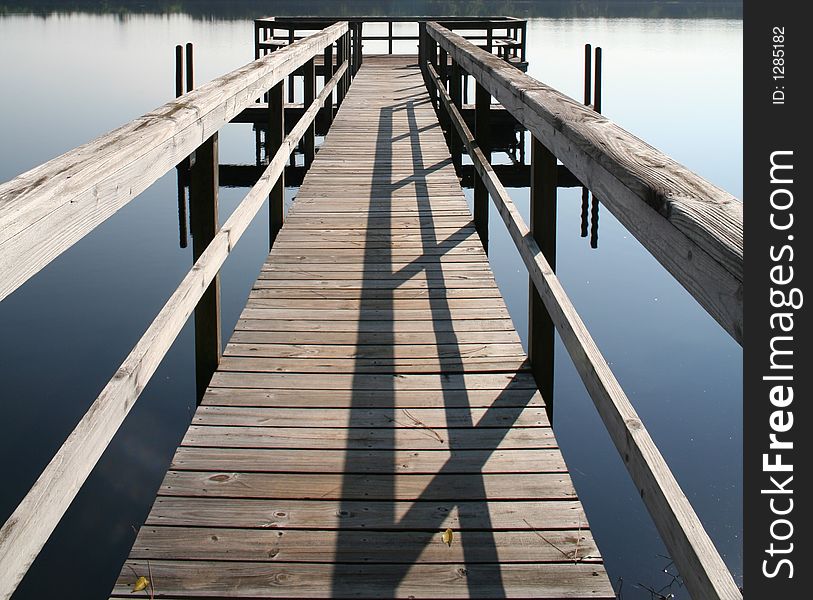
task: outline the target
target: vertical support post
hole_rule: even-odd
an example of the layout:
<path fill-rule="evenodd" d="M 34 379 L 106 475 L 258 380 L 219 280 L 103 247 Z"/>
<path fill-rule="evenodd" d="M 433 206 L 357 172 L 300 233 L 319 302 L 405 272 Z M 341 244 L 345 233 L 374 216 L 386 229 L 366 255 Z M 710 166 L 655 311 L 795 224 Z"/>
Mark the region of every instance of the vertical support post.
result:
<path fill-rule="evenodd" d="M 476 81 L 475 106 L 475 136 L 477 143 L 490 163 L 491 159 L 490 120 L 491 97 L 489 91 Z M 488 252 L 489 193 L 480 177 L 475 177 L 474 200 L 474 220 L 476 229 L 486 252 Z"/>
<path fill-rule="evenodd" d="M 393 22 L 389 20 L 388 25 L 388 52 L 391 56 L 393 53 Z"/>
<path fill-rule="evenodd" d="M 363 21 L 359 21 L 357 24 L 357 57 L 358 55 L 356 72 L 360 69 L 363 64 Z"/>
<path fill-rule="evenodd" d="M 186 44 L 186 91 L 189 92 L 194 89 L 194 69 L 193 46 L 191 42 Z"/>
<path fill-rule="evenodd" d="M 469 79 L 468 74 L 464 72 L 463 75 L 462 89 L 463 91 L 463 97 L 462 101 L 464 105 L 468 104 L 469 98 L 468 90 L 469 84 Z"/>
<path fill-rule="evenodd" d="M 449 80 L 449 92 L 452 102 L 460 111 L 461 115 L 463 114 L 462 107 L 461 68 L 459 64 L 453 60 L 450 71 Z M 460 174 L 462 166 L 462 142 L 449 117 L 449 145 L 453 163 L 458 174 Z M 479 180 L 479 177 L 474 178 Z"/>
<path fill-rule="evenodd" d="M 447 90 L 448 72 L 448 56 L 446 50 L 441 47 L 439 52 L 437 72 L 440 78 L 439 85 Z M 447 143 L 451 148 L 451 143 L 453 135 L 451 129 L 452 129 L 450 115 L 442 107 L 442 103 L 438 102 L 439 112 L 439 121 L 442 129 L 446 136 Z"/>
<path fill-rule="evenodd" d="M 557 195 L 557 161 L 555 156 L 532 135 L 531 153 L 530 232 L 551 267 L 555 271 L 556 249 Z M 531 368 L 538 386 L 545 400 L 549 419 L 553 420 L 554 351 L 555 335 L 555 327 L 533 283 L 529 280 L 529 319 L 528 352 Z"/>
<path fill-rule="evenodd" d="M 326 86 L 334 74 L 333 57 L 333 44 L 331 43 L 327 45 L 324 51 L 324 86 Z M 332 124 L 334 115 L 333 112 L 333 94 L 332 90 L 325 100 L 325 105 L 323 109 L 326 116 L 324 121 L 326 124 L 328 130 Z"/>
<path fill-rule="evenodd" d="M 294 75 L 293 73 L 288 76 L 288 102 L 292 104 L 294 101 L 295 96 L 294 93 Z M 293 25 L 289 25 L 290 29 L 289 28 L 288 43 L 289 45 L 294 43 L 295 39 L 295 32 L 293 28 Z"/>
<path fill-rule="evenodd" d="M 203 252 L 213 239 L 218 229 L 218 136 L 216 132 L 195 151 L 190 170 L 190 198 L 193 259 L 196 262 Z M 218 367 L 221 354 L 220 291 L 219 275 L 217 275 L 204 293 L 194 312 L 196 371 L 196 384 L 198 403 L 202 399 L 212 375 Z"/>
<path fill-rule="evenodd" d="M 584 61 L 584 102 L 585 106 L 590 106 L 592 103 L 592 48 L 590 43 L 585 44 Z"/>
<path fill-rule="evenodd" d="M 522 63 L 526 63 L 526 52 L 527 30 L 527 21 L 523 21 L 521 28 L 522 33 L 521 44 L 521 59 Z"/>
<path fill-rule="evenodd" d="M 348 67 L 343 77 L 343 83 L 345 92 L 345 96 L 348 93 L 353 75 L 352 65 L 351 44 L 351 33 L 349 29 L 348 32 L 344 35 L 345 53 L 345 59 L 348 65 Z"/>
<path fill-rule="evenodd" d="M 346 56 L 344 40 L 344 35 L 337 40 L 337 68 L 341 66 L 346 60 Z M 341 106 L 345 95 L 344 80 L 343 76 L 336 86 L 337 102 L 336 100 L 337 108 Z"/>
<path fill-rule="evenodd" d="M 601 47 L 596 47 L 595 52 L 595 63 L 594 92 L 594 110 L 601 114 L 602 104 L 602 51 Z"/>
<path fill-rule="evenodd" d="M 270 161 L 282 145 L 285 133 L 284 126 L 284 97 L 283 82 L 281 81 L 268 92 L 268 110 L 269 124 L 266 142 L 266 153 Z M 272 248 L 277 235 L 283 224 L 284 218 L 284 170 L 269 194 L 269 249 Z"/>
<path fill-rule="evenodd" d="M 486 49 L 491 54 L 493 50 L 493 27 L 490 22 L 487 26 Z"/>
<path fill-rule="evenodd" d="M 176 45 L 175 52 L 175 92 L 176 98 L 184 94 L 183 80 L 183 45 Z"/>
<path fill-rule="evenodd" d="M 306 111 L 314 101 L 316 97 L 315 59 L 311 58 L 303 67 L 304 71 L 304 107 Z M 306 170 L 311 166 L 315 156 L 315 121 L 311 121 L 304 135 L 304 162 Z"/>

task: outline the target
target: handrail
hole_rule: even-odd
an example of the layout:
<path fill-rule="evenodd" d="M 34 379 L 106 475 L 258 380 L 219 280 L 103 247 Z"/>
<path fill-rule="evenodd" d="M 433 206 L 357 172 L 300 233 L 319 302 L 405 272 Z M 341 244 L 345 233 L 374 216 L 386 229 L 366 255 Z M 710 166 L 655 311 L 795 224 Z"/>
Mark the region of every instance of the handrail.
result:
<path fill-rule="evenodd" d="M 598 113 L 529 76 L 436 23 L 427 23 L 426 32 L 464 70 L 470 74 L 506 109 L 562 162 L 618 219 L 736 341 L 742 344 L 743 326 L 743 205 L 733 196 L 710 183 Z"/>
<path fill-rule="evenodd" d="M 30 490 L 0 530 L 0 599 L 9 598 L 46 542 L 150 379 L 201 298 L 218 273 L 223 263 L 261 207 L 284 170 L 290 156 L 349 67 L 346 60 L 326 84 L 282 143 L 260 178 L 219 230 L 116 372 L 42 473 Z M 273 85 L 296 67 L 301 55 L 307 61 L 336 39 L 347 32 L 347 23 L 338 24 L 327 34 L 318 34 L 290 52 L 297 57 L 284 56 L 277 62 L 270 57 L 254 62 L 275 65 L 274 75 L 267 79 Z M 217 80 L 225 85 L 235 74 L 245 72 L 246 67 Z M 247 104 L 265 92 L 252 87 Z M 190 93 L 180 99 L 200 96 Z M 215 132 L 207 129 L 207 139 Z M 134 158 L 131 163 L 137 163 L 141 158 Z"/>
<path fill-rule="evenodd" d="M 200 144 L 285 77 L 347 32 L 347 22 L 341 22 L 210 82 L 115 130 L 31 170 L 0 186 L 0 300 L 6 297 L 55 258 L 126 204 L 196 149 Z"/>
<path fill-rule="evenodd" d="M 523 219 L 470 130 L 431 62 L 422 63 L 437 94 L 505 224 L 528 270 L 529 275 L 602 419 L 670 554 L 693 597 L 733 600 L 741 600 L 742 596 L 727 568 L 664 459 L 614 375 Z"/>

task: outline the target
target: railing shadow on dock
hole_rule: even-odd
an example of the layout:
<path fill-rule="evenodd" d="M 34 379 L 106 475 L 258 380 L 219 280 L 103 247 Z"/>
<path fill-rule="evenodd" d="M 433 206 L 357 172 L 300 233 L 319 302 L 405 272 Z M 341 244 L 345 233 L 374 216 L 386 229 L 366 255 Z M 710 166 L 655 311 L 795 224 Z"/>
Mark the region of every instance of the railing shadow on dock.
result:
<path fill-rule="evenodd" d="M 465 446 L 458 438 L 460 432 L 469 437 L 474 430 L 500 426 L 507 431 L 526 406 L 515 397 L 506 405 L 499 394 L 475 425 L 466 409 L 472 408 L 466 389 L 453 384 L 454 374 L 463 374 L 461 353 L 455 332 L 442 330 L 437 324 L 453 320 L 445 290 L 443 269 L 428 269 L 419 261 L 422 256 L 442 256 L 457 244 L 436 238 L 426 174 L 451 163 L 449 159 L 427 166 L 421 151 L 420 130 L 414 118 L 415 101 L 407 97 L 402 101 L 384 109 L 380 112 L 376 163 L 371 178 L 392 181 L 384 198 L 379 185 L 369 199 L 381 202 L 383 213 L 369 212 L 370 218 L 389 213 L 393 207 L 393 191 L 404 185 L 415 185 L 422 240 L 421 255 L 410 263 L 397 265 L 391 245 L 374 243 L 369 234 L 380 229 L 368 225 L 357 344 L 364 345 L 370 333 L 390 351 L 381 357 L 381 363 L 396 365 L 394 328 L 382 333 L 379 324 L 395 322 L 395 300 L 392 291 L 384 298 L 375 283 L 380 281 L 381 273 L 376 267 L 389 265 L 394 288 L 420 274 L 425 274 L 428 289 L 439 293 L 428 297 L 438 355 L 443 401 L 447 422 L 456 424 L 446 430 L 448 437 L 438 446 L 450 456 L 408 509 L 400 512 L 394 504 L 378 501 L 377 506 L 383 522 L 390 521 L 389 528 L 423 532 L 415 545 L 400 549 L 398 564 L 390 566 L 385 589 L 381 588 L 382 597 L 395 597 L 400 584 L 426 547 L 437 542 L 437 531 L 462 499 L 467 509 L 460 511 L 459 530 L 478 537 L 478 544 L 463 545 L 464 565 L 480 565 L 466 579 L 470 598 L 501 596 L 505 594 L 501 579 L 498 554 L 488 507 L 488 497 L 482 477 L 482 468 L 500 443 L 499 436 L 489 436 L 490 448 L 478 448 L 476 461 L 471 456 L 459 457 Z M 342 485 L 343 511 L 354 510 L 354 501 L 369 494 L 369 484 L 353 475 L 363 471 L 356 461 L 368 462 L 366 453 L 347 448 L 345 452 L 345 477 Z M 377 462 L 384 475 L 376 480 L 377 495 L 396 499 L 396 428 L 392 427 L 384 444 L 393 451 L 377 451 Z M 394 182 L 390 161 L 393 155 L 393 144 L 407 138 L 411 141 L 413 168 L 422 172 L 422 176 Z M 350 407 L 349 427 L 363 427 L 367 419 L 368 404 L 357 381 L 365 371 L 357 367 Z M 342 597 L 358 578 L 357 565 L 339 563 L 334 566 L 333 597 Z M 358 534 L 344 528 L 338 534 L 336 556 L 349 556 L 358 545 Z M 445 478 L 463 473 L 468 474 L 466 498 L 460 498 Z M 410 126 L 408 134 L 393 135 L 392 119 L 395 112 L 406 112 Z M 391 384 L 377 389 L 383 398 L 395 398 L 396 390 Z M 386 417 L 396 424 L 403 413 L 394 404 Z M 433 501 L 434 512 L 428 515 L 421 507 Z M 527 402 L 532 399 L 535 392 L 528 389 Z M 499 424 L 494 416 L 495 410 L 501 412 Z M 401 371 L 393 365 L 393 376 Z M 460 414 L 467 415 L 462 423 Z M 366 318 L 375 314 L 375 320 Z"/>

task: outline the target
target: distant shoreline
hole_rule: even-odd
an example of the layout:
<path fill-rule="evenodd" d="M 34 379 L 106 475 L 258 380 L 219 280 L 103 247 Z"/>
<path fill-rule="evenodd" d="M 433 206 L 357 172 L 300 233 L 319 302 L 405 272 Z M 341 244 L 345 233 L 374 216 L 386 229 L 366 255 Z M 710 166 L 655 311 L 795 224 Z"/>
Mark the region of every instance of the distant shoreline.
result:
<path fill-rule="evenodd" d="M 7 1 L 0 0 L 0 16 L 15 14 L 31 14 L 43 16 L 74 13 L 127 15 L 148 14 L 184 14 L 201 19 L 251 19 L 272 14 L 283 16 L 357 16 L 510 15 L 520 17 L 582 18 L 716 18 L 742 19 L 742 2 L 723 0 L 481 0 L 475 2 L 468 0 L 232 0 L 228 2 L 217 0 L 25 0 Z"/>

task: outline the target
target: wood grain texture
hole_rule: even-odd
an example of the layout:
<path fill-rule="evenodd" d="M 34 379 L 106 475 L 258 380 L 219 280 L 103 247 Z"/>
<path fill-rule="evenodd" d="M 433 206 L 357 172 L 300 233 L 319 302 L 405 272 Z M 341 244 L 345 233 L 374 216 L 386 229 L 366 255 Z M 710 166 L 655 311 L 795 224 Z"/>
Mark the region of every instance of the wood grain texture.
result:
<path fill-rule="evenodd" d="M 478 48 L 468 41 L 435 23 L 428 23 L 427 32 L 470 74 L 597 196 L 652 254 L 738 342 L 742 344 L 743 250 L 743 215 L 741 202 L 583 104 L 526 75 L 497 57 Z"/>
<path fill-rule="evenodd" d="M 126 595 L 134 568 L 139 574 L 148 560 L 160 594 L 183 597 L 350 597 L 383 598 L 437 597 L 437 582 L 457 573 L 444 597 L 611 597 L 613 592 L 513 324 L 472 226 L 470 214 L 416 64 L 404 58 L 381 61 L 367 57 L 350 87 L 261 271 L 215 375 L 175 455 L 113 595 Z M 439 540 L 447 526 L 456 530 L 451 547 Z"/>

